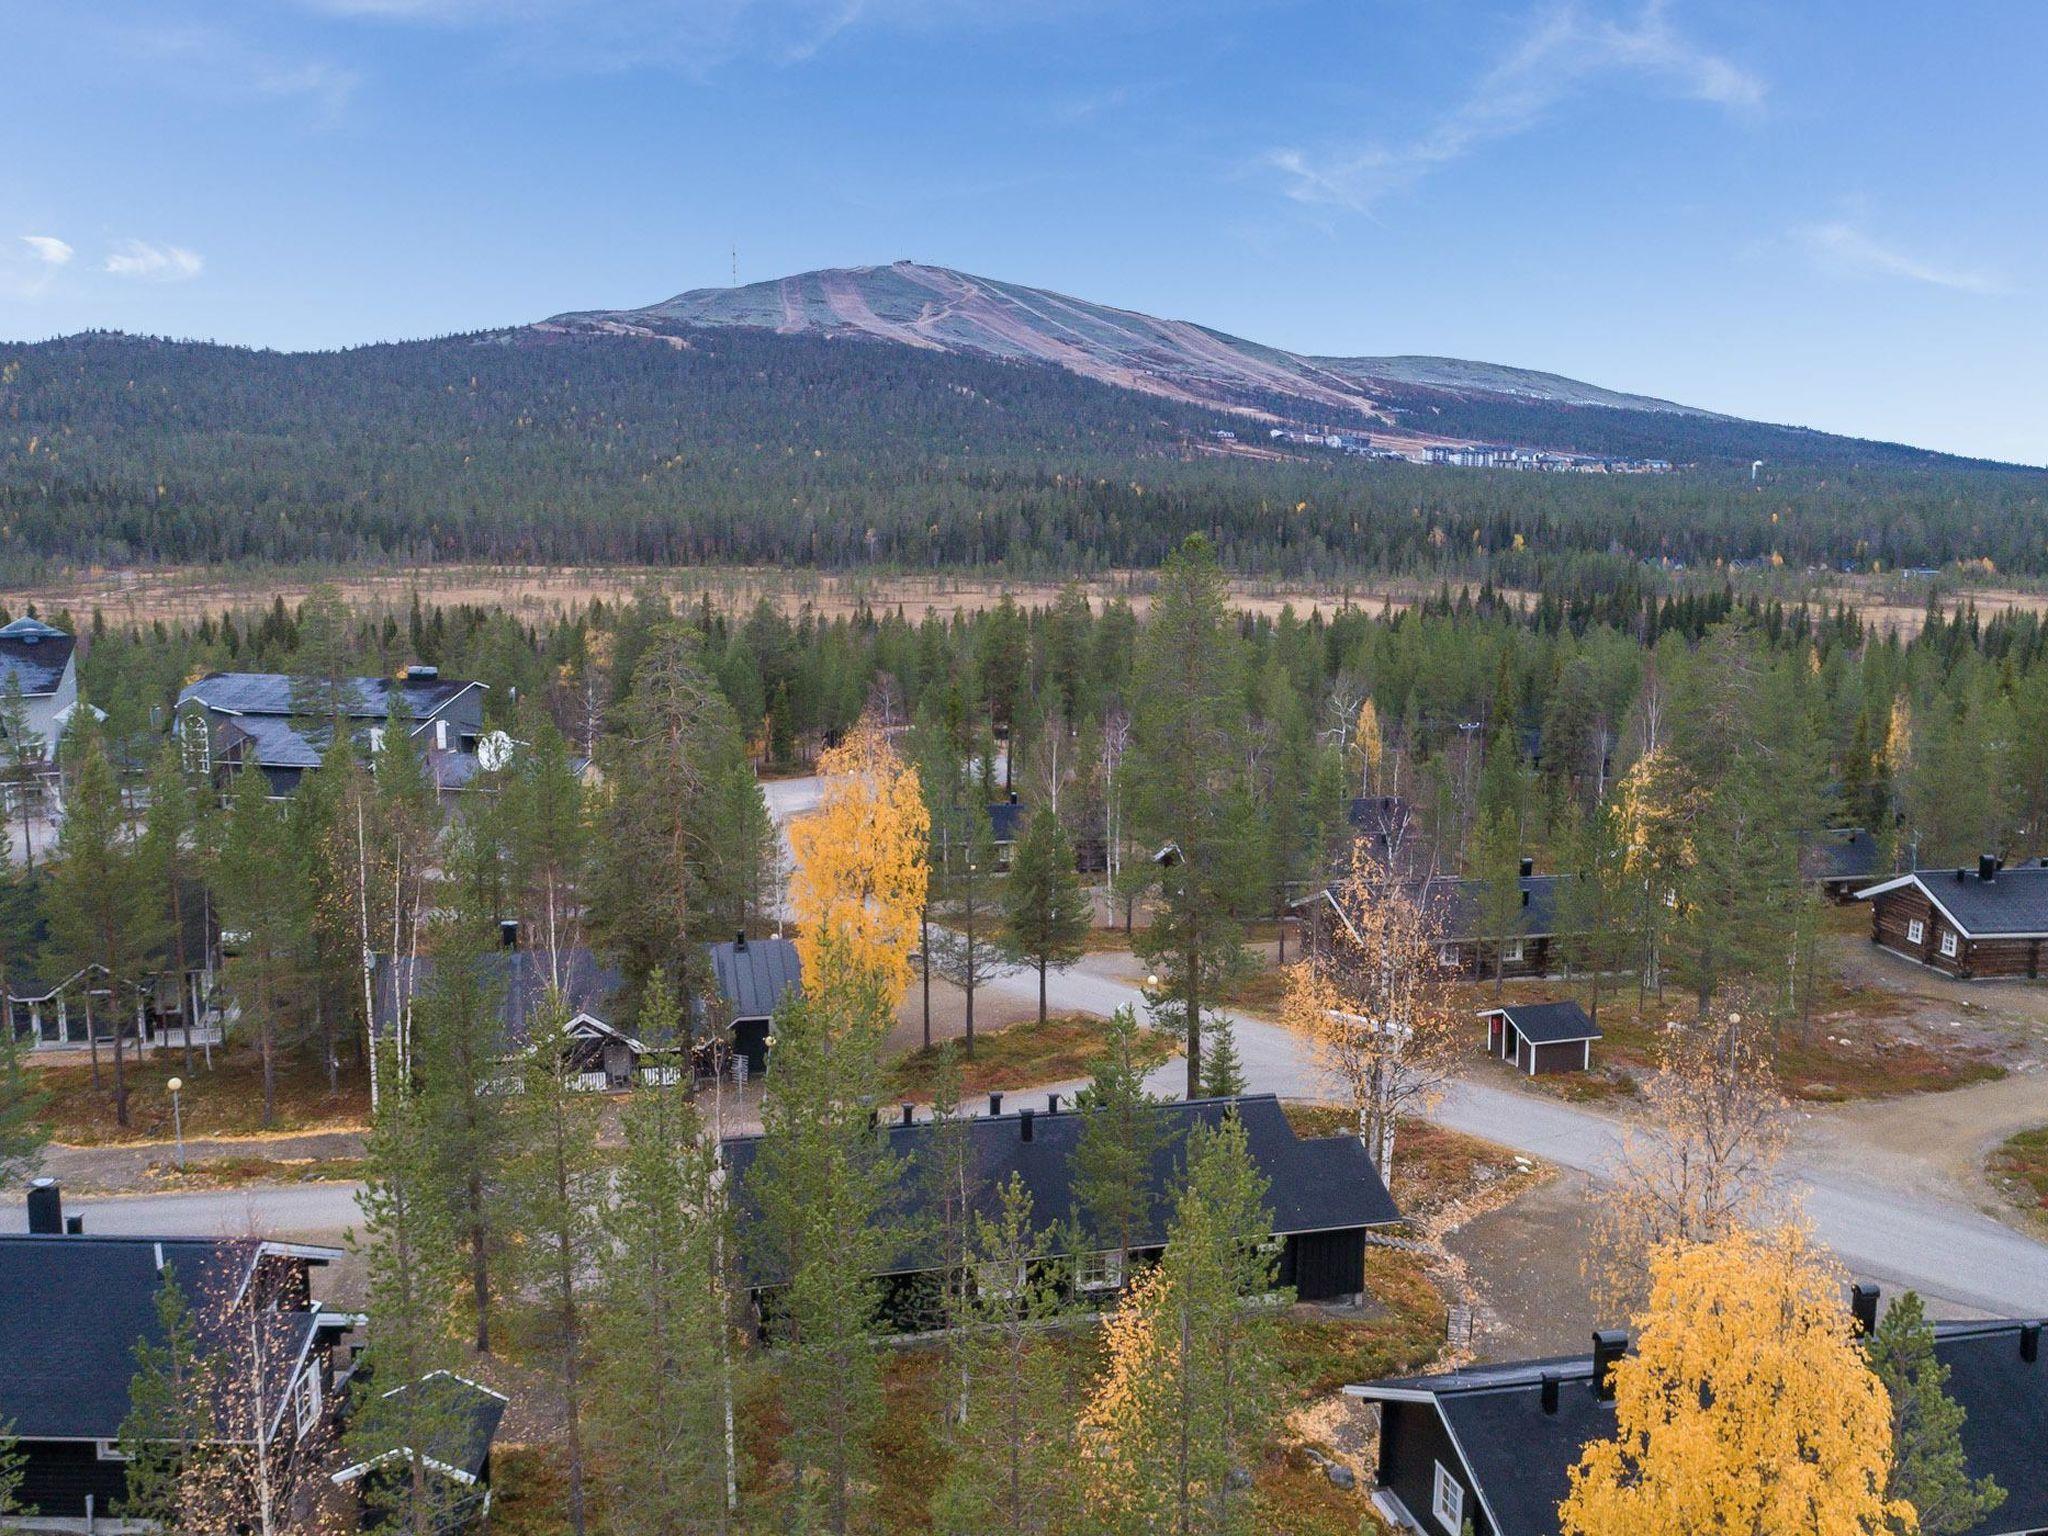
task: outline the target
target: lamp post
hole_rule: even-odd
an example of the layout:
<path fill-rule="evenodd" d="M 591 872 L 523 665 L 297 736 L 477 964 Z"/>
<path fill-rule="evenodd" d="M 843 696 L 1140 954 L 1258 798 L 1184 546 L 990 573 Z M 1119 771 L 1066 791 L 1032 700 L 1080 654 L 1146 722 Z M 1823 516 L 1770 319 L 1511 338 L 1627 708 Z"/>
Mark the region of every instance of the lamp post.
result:
<path fill-rule="evenodd" d="M 179 1172 L 183 1174 L 186 1170 L 186 1157 L 182 1134 L 181 1100 L 180 1096 L 183 1085 L 181 1077 L 174 1076 L 169 1078 L 166 1085 L 171 1095 L 172 1100 Z"/>

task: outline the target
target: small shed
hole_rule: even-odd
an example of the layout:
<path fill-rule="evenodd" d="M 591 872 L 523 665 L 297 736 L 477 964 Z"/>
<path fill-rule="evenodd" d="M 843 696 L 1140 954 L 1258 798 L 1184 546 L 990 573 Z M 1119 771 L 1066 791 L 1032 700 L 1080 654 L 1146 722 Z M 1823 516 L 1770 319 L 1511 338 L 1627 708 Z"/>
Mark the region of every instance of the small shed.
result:
<path fill-rule="evenodd" d="M 1513 1064 L 1529 1076 L 1589 1069 L 1591 1044 L 1602 1035 L 1578 1002 L 1568 1000 L 1505 1006 L 1483 1010 L 1479 1016 L 1488 1022 L 1487 1053 Z"/>
<path fill-rule="evenodd" d="M 766 1071 L 770 1033 L 774 1014 L 789 994 L 802 995 L 802 966 L 794 943 L 784 938 L 752 938 L 740 932 L 732 941 L 707 945 L 717 991 L 726 1011 L 735 1053 L 744 1058 L 751 1076 Z"/>
<path fill-rule="evenodd" d="M 487 1528 L 492 1498 L 490 1452 L 509 1401 L 504 1395 L 447 1371 L 437 1371 L 384 1393 L 381 1419 L 389 1445 L 381 1450 L 374 1447 L 331 1475 L 336 1485 L 355 1487 L 364 1507 L 365 1529 L 389 1523 L 381 1519 L 376 1494 L 379 1482 L 405 1476 L 416 1460 L 444 1489 L 431 1523 L 436 1536 Z M 408 1444 L 402 1425 L 416 1424 L 419 1445 Z"/>

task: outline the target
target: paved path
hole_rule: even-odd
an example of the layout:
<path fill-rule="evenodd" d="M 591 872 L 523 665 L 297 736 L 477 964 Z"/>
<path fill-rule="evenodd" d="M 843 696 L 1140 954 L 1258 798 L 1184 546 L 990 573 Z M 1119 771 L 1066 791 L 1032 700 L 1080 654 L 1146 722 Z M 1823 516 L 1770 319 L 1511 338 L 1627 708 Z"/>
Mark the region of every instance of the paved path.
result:
<path fill-rule="evenodd" d="M 1798 1199 L 1817 1234 L 1858 1278 L 1874 1280 L 1890 1289 L 1913 1288 L 1946 1305 L 1943 1311 L 2048 1315 L 2048 1247 L 1949 1196 L 1857 1170 L 1855 1158 L 1829 1140 L 1826 1120 L 1796 1140 L 1782 1167 L 1788 1192 Z M 1558 1165 L 1598 1175 L 1608 1167 L 1623 1127 L 1618 1119 L 1584 1107 L 1468 1079 L 1454 1083 L 1429 1118 L 1452 1129 L 1479 1136 Z M 1278 1026 L 1238 1014 L 1231 1023 L 1249 1087 L 1292 1097 L 1327 1097 L 1331 1094 L 1303 1040 Z M 1049 1000 L 1056 1008 L 1102 1012 L 1143 1002 L 1128 956 L 1097 954 L 1049 983 Z M 1154 1091 L 1178 1094 L 1185 1090 L 1185 1064 L 1175 1060 L 1155 1070 L 1148 1081 Z M 1035 976 L 1009 976 L 990 984 L 996 989 L 1035 989 Z"/>

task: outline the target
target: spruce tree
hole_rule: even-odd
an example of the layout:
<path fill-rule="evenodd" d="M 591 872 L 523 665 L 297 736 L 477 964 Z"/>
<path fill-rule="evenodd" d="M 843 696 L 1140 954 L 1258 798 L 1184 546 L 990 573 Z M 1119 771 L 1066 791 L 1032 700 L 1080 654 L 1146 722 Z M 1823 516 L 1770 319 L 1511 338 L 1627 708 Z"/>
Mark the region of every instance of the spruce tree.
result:
<path fill-rule="evenodd" d="M 1064 970 L 1082 956 L 1092 923 L 1092 906 L 1076 871 L 1073 849 L 1058 815 L 1046 807 L 1032 813 L 1016 846 L 1003 898 L 1006 923 L 1005 946 L 1011 955 L 1037 972 L 1039 1021 L 1047 1020 L 1047 969 Z"/>
<path fill-rule="evenodd" d="M 202 1352 L 198 1323 L 174 1265 L 166 1265 L 155 1299 L 156 1338 L 139 1338 L 134 1346 L 135 1370 L 129 1388 L 130 1406 L 118 1436 L 124 1466 L 125 1497 L 115 1511 L 121 1519 L 151 1522 L 170 1532 L 182 1529 L 186 1501 L 185 1482 L 189 1457 L 216 1432 L 207 1407 L 208 1370 Z"/>
<path fill-rule="evenodd" d="M 1203 1064 L 1201 1090 L 1205 1098 L 1233 1098 L 1243 1095 L 1247 1088 L 1241 1061 L 1235 1048 L 1233 1024 L 1228 1016 L 1221 1016 L 1215 1024 Z"/>
<path fill-rule="evenodd" d="M 1934 1330 L 1918 1294 L 1908 1290 L 1893 1303 L 1867 1344 L 1871 1366 L 1889 1393 L 1894 1430 L 1890 1498 L 1908 1501 L 1918 1513 L 1917 1530 L 1924 1536 L 1951 1536 L 1976 1528 L 2005 1501 L 2006 1491 L 1991 1477 L 1972 1479 L 1960 1440 L 1965 1411 L 1945 1390 L 1950 1369 L 1936 1357 Z"/>
<path fill-rule="evenodd" d="M 1072 1188 L 1078 1204 L 1077 1218 L 1091 1241 L 1117 1256 L 1117 1273 L 1128 1279 L 1130 1253 L 1147 1235 L 1152 1212 L 1152 1168 L 1168 1144 L 1166 1125 L 1157 1108 L 1159 1101 L 1147 1092 L 1137 1054 L 1140 1027 L 1132 1009 L 1119 1009 L 1106 1026 L 1104 1049 L 1092 1081 L 1077 1098 L 1076 1108 L 1084 1118 L 1072 1158 Z"/>

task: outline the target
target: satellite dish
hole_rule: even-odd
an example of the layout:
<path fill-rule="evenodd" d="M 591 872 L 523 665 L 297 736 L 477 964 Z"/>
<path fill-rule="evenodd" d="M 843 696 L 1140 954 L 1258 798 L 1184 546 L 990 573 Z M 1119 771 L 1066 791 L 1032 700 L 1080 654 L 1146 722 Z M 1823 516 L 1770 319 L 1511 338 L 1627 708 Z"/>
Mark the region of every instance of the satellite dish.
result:
<path fill-rule="evenodd" d="M 515 744 L 510 736 L 502 730 L 493 730 L 482 735 L 478 741 L 477 756 L 481 767 L 488 771 L 498 771 L 508 766 L 512 759 Z"/>

